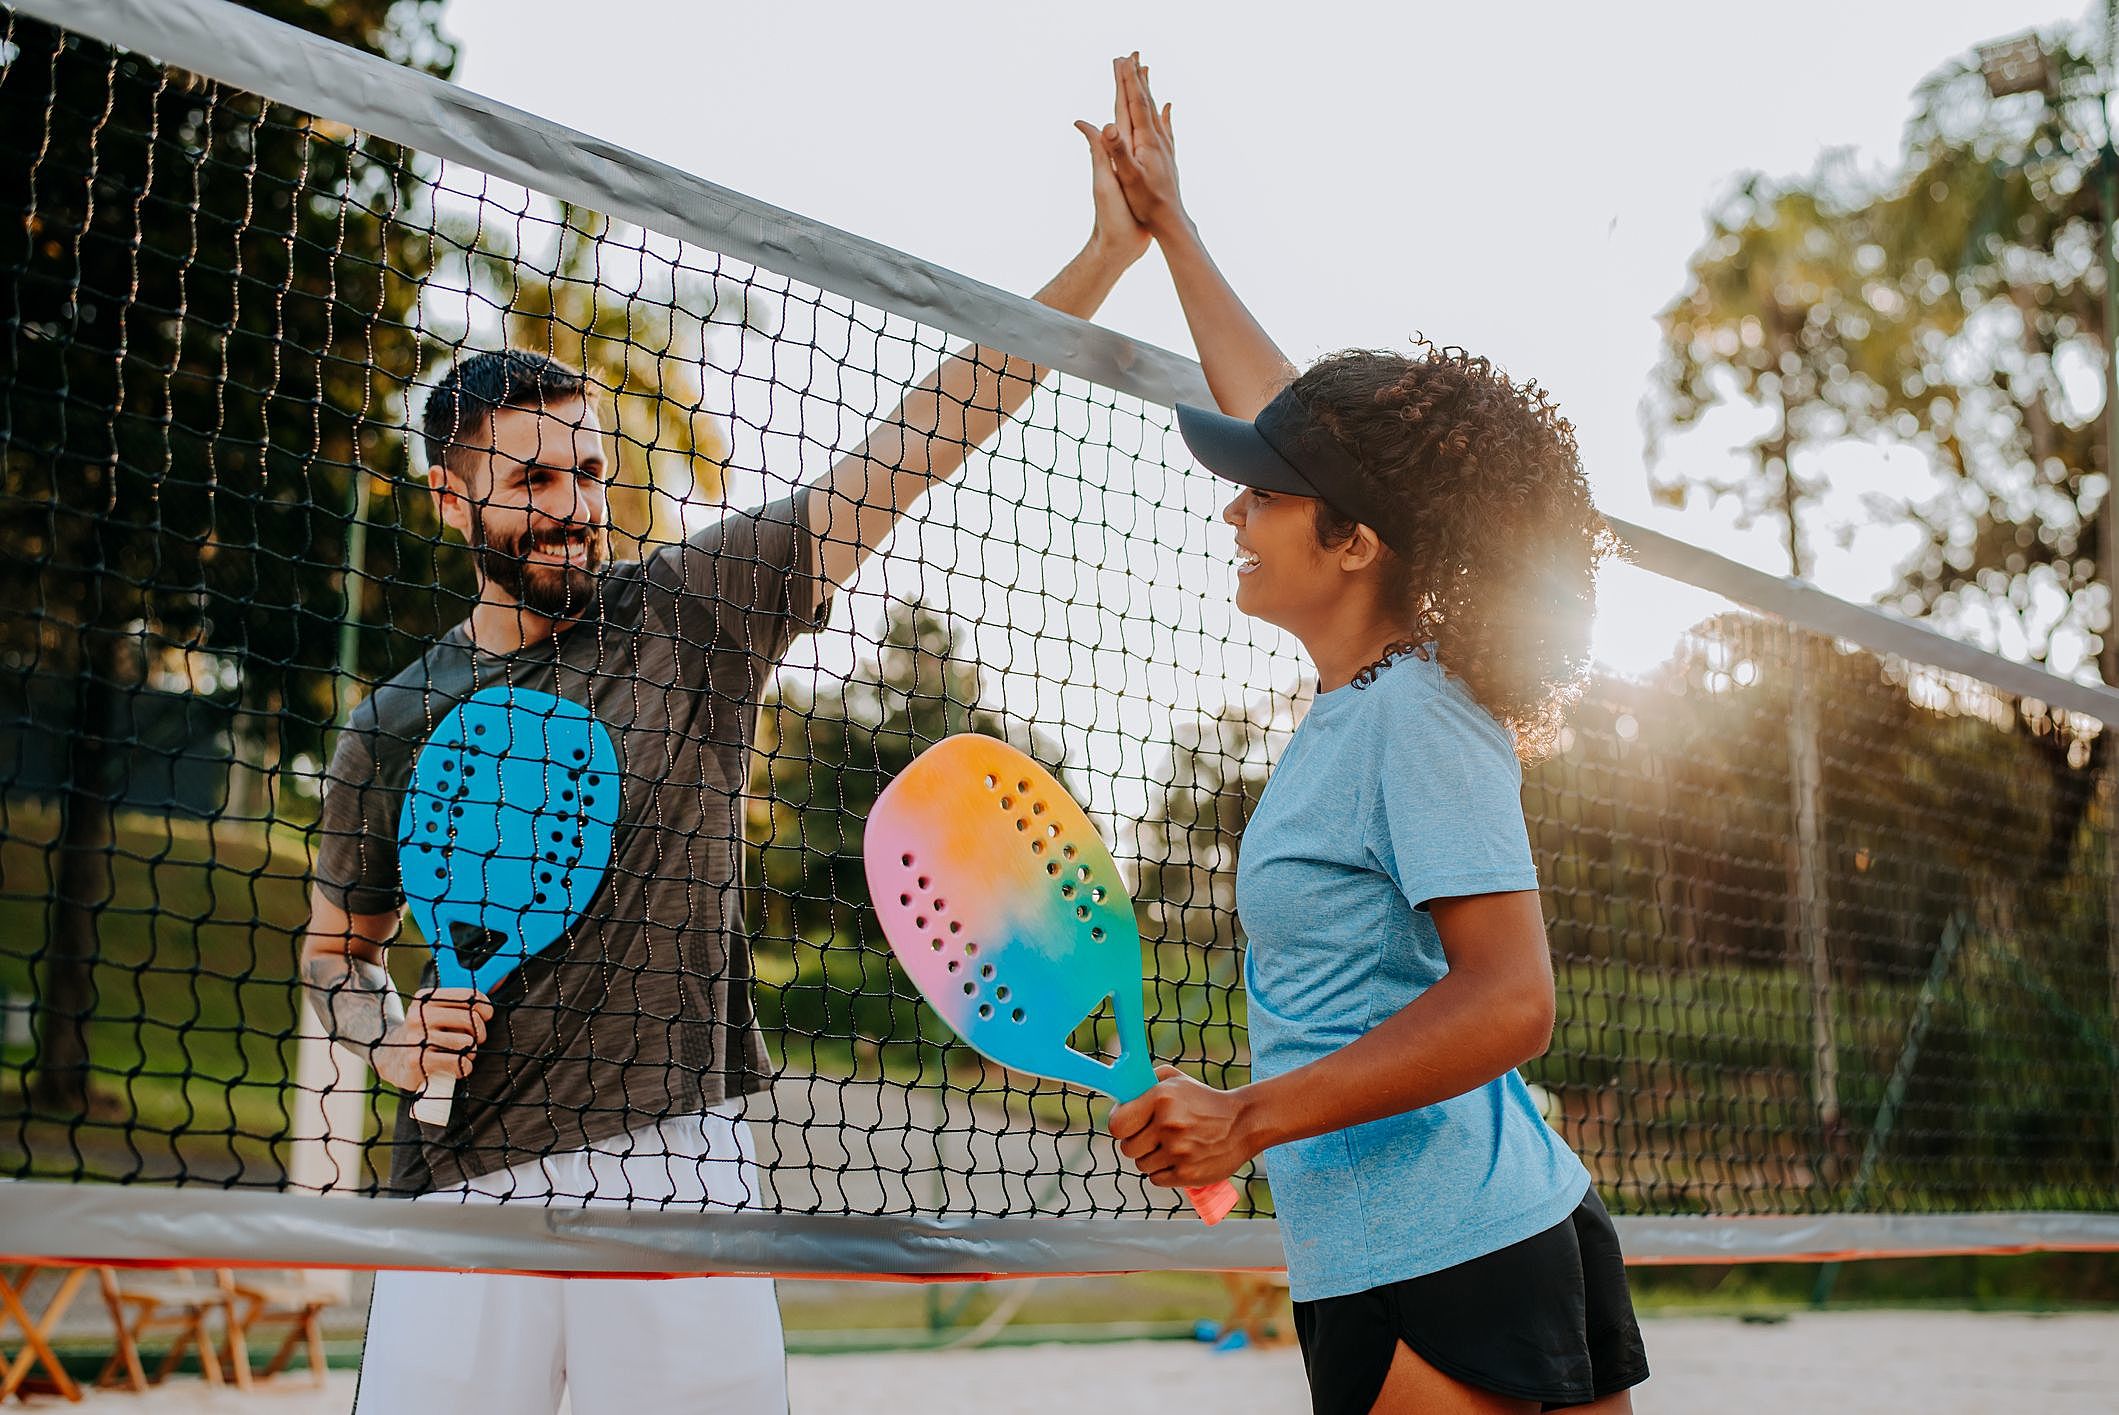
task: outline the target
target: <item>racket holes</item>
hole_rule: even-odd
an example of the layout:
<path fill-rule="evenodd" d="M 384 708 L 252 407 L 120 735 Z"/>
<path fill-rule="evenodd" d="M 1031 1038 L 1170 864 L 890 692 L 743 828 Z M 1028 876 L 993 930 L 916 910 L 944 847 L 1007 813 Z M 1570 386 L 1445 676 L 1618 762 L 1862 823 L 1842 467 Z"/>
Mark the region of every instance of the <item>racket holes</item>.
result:
<path fill-rule="evenodd" d="M 456 818 L 462 818 L 465 813 L 465 808 L 460 803 L 451 808 L 451 815 Z"/>
<path fill-rule="evenodd" d="M 911 894 L 901 894 L 899 900 L 901 906 L 908 907 L 911 905 Z"/>
<path fill-rule="evenodd" d="M 425 826 L 426 831 L 430 833 L 438 832 L 439 827 L 439 823 L 431 820 Z"/>
<path fill-rule="evenodd" d="M 1017 1023 L 1021 1023 L 1024 1019 L 1025 1015 L 1024 1010 L 1020 1008 L 1015 1008 L 1011 1013 L 1011 1020 Z"/>
<path fill-rule="evenodd" d="M 1102 903 L 1107 895 L 1104 887 L 1098 886 L 1091 889 L 1091 898 L 1094 903 Z"/>
<path fill-rule="evenodd" d="M 962 924 L 958 921 L 952 920 L 948 925 L 948 929 L 951 934 L 961 933 Z"/>
<path fill-rule="evenodd" d="M 1007 810 L 1012 809 L 1014 804 L 1013 797 L 1004 794 L 1000 799 L 999 804 L 1002 809 Z"/>
<path fill-rule="evenodd" d="M 989 979 L 993 978 L 995 971 L 994 965 L 989 963 L 981 966 L 980 971 L 980 976 L 985 979 Z"/>
<path fill-rule="evenodd" d="M 1030 789 L 1030 784 L 1026 781 L 1019 781 L 1017 787 L 1018 792 L 1027 794 Z"/>
<path fill-rule="evenodd" d="M 556 852 L 548 850 L 545 854 L 545 859 L 549 862 L 557 862 L 558 857 Z"/>
<path fill-rule="evenodd" d="M 487 730 L 485 724 L 479 723 L 474 726 L 473 730 L 475 735 L 484 736 Z"/>
<path fill-rule="evenodd" d="M 915 921 L 915 927 L 922 930 L 926 929 L 929 920 L 924 916 L 916 916 Z"/>
<path fill-rule="evenodd" d="M 1046 866 L 1048 874 L 1056 877 L 1060 872 L 1060 865 L 1056 862 L 1051 862 Z"/>
<path fill-rule="evenodd" d="M 551 883 L 554 877 L 551 871 L 548 870 L 540 872 L 540 881 L 544 883 Z"/>
<path fill-rule="evenodd" d="M 464 778 L 468 778 L 476 774 L 476 767 L 467 763 L 463 769 Z"/>
<path fill-rule="evenodd" d="M 595 803 L 594 795 L 584 794 L 582 801 L 583 807 L 593 807 Z"/>
<path fill-rule="evenodd" d="M 1070 843 L 1062 847 L 1062 853 L 1066 859 L 1072 860 L 1077 855 L 1077 848 Z"/>
<path fill-rule="evenodd" d="M 1081 905 L 1076 908 L 1077 918 L 1084 921 L 1088 920 L 1091 914 L 1090 909 L 1085 905 Z"/>
<path fill-rule="evenodd" d="M 931 940 L 931 945 L 933 950 L 938 952 L 942 950 L 944 946 L 944 941 L 938 937 Z"/>
<path fill-rule="evenodd" d="M 997 777 L 989 773 L 984 778 L 984 784 L 987 790 L 992 790 L 998 786 L 998 781 Z"/>
<path fill-rule="evenodd" d="M 929 888 L 931 883 L 930 878 L 923 875 L 916 880 L 916 887 L 923 891 Z"/>
<path fill-rule="evenodd" d="M 436 880 L 445 880 L 447 877 L 447 870 L 441 867 L 437 867 L 434 872 Z"/>
<path fill-rule="evenodd" d="M 581 748 L 576 748 L 572 754 L 572 759 L 578 762 L 584 761 L 587 755 L 586 750 Z"/>
<path fill-rule="evenodd" d="M 586 781 L 588 786 L 593 787 L 600 785 L 600 776 L 593 773 L 587 776 Z"/>
<path fill-rule="evenodd" d="M 906 867 L 910 867 L 914 864 L 913 856 L 909 853 L 901 856 L 901 863 Z"/>
<path fill-rule="evenodd" d="M 978 1009 L 978 1014 L 981 1019 L 989 1019 L 993 1016 L 994 1010 L 991 1004 L 986 1004 L 982 1003 Z"/>
<path fill-rule="evenodd" d="M 1075 892 L 1075 887 L 1072 882 L 1061 884 L 1060 891 L 1063 898 L 1072 898 Z"/>
<path fill-rule="evenodd" d="M 1086 865 L 1077 867 L 1077 878 L 1085 882 L 1089 880 L 1091 876 L 1091 871 Z"/>
<path fill-rule="evenodd" d="M 1026 831 L 1029 824 L 1028 818 L 1018 818 L 1016 822 L 1016 827 L 1019 832 Z"/>
<path fill-rule="evenodd" d="M 995 996 L 998 1001 L 1005 1002 L 1010 998 L 1010 989 L 1005 985 L 996 986 L 995 992 Z"/>
<path fill-rule="evenodd" d="M 1057 823 L 1046 826 L 1045 835 L 1049 838 L 1056 838 L 1060 831 L 1060 828 Z"/>
<path fill-rule="evenodd" d="M 556 843 L 561 843 L 564 839 L 563 831 L 554 830 L 551 835 L 552 840 Z"/>
<path fill-rule="evenodd" d="M 960 972 L 962 967 L 961 960 L 949 960 L 947 967 L 947 971 L 952 974 Z"/>
<path fill-rule="evenodd" d="M 541 904 L 546 902 L 548 897 L 545 892 L 540 890 L 534 893 L 534 902 Z"/>
<path fill-rule="evenodd" d="M 1043 854 L 1045 846 L 1043 840 L 1034 840 L 1030 843 L 1033 854 Z"/>
<path fill-rule="evenodd" d="M 562 801 L 571 802 L 574 798 L 574 794 L 572 790 L 566 790 L 562 792 Z"/>
<path fill-rule="evenodd" d="M 1100 942 L 1105 938 L 1105 931 L 1100 927 L 1096 927 L 1091 930 L 1091 934 L 1092 940 Z"/>
<path fill-rule="evenodd" d="M 963 991 L 966 996 L 972 996 L 976 994 L 977 990 L 977 986 L 975 982 L 966 981 L 963 986 Z"/>
<path fill-rule="evenodd" d="M 934 910 L 938 913 L 946 912 L 946 901 L 941 898 L 936 898 L 933 903 Z"/>
<path fill-rule="evenodd" d="M 979 944 L 975 941 L 967 941 L 965 945 L 965 949 L 967 956 L 975 956 L 979 950 Z"/>

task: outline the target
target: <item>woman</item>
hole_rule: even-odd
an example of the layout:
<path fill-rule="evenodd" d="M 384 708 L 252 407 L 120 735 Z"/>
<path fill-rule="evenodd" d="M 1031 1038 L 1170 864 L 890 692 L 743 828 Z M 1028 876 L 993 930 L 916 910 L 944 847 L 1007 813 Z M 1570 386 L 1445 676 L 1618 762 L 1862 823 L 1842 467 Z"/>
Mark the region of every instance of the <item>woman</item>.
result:
<path fill-rule="evenodd" d="M 1157 1184 L 1193 1187 L 1222 1179 L 1263 1151 L 1286 1247 L 1299 1334 L 1317 1412 L 1631 1410 L 1628 1390 L 1648 1374 L 1615 1233 L 1581 1163 L 1542 1119 L 1515 1068 L 1546 1050 L 1554 1022 L 1554 984 L 1520 798 L 1520 760 L 1548 747 L 1585 674 L 1596 568 L 1615 543 L 1590 502 L 1571 429 L 1542 392 L 1457 349 L 1334 354 L 1298 376 L 1214 267 L 1179 198 L 1168 108 L 1156 112 L 1138 56 L 1118 61 L 1119 121 L 1094 135 L 1138 219 L 1162 246 L 1220 412 L 1179 408 L 1180 429 L 1200 463 L 1242 488 L 1223 514 L 1237 534 L 1237 607 L 1296 634 L 1317 666 L 1318 692 L 1247 829 L 1237 888 L 1245 930 L 1254 1083 L 1223 1093 L 1166 1068 L 1158 1088 L 1111 1115 L 1122 1150 Z"/>

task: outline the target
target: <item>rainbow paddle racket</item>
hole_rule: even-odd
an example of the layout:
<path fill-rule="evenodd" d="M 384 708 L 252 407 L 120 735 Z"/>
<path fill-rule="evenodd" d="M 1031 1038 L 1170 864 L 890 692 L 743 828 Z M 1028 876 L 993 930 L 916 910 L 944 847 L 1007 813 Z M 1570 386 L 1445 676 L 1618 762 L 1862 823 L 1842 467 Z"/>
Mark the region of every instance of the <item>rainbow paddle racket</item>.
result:
<path fill-rule="evenodd" d="M 919 757 L 880 794 L 865 828 L 864 867 L 882 928 L 897 959 L 932 1007 L 978 1052 L 1003 1066 L 1132 1100 L 1157 1084 L 1144 1026 L 1140 941 L 1132 906 L 1113 859 L 1088 818 L 1053 777 L 1022 752 L 994 738 L 969 732 L 946 738 Z M 1108 1000 L 1117 1023 L 1121 1052 L 1109 1065 L 1072 1048 L 1067 1038 Z M 1227 1215 L 1238 1197 L 1225 1182 L 1185 1192 L 1200 1217 L 1211 1225 Z"/>
<path fill-rule="evenodd" d="M 606 727 L 582 704 L 533 690 L 495 686 L 471 696 L 446 716 L 421 749 L 400 812 L 401 875 L 410 910 L 433 950 L 439 986 L 475 989 L 487 994 L 526 960 L 558 942 L 591 901 L 609 865 L 620 807 L 617 751 Z M 413 1104 L 413 1116 L 429 1126 L 448 1123 L 456 1078 L 435 1076 Z"/>

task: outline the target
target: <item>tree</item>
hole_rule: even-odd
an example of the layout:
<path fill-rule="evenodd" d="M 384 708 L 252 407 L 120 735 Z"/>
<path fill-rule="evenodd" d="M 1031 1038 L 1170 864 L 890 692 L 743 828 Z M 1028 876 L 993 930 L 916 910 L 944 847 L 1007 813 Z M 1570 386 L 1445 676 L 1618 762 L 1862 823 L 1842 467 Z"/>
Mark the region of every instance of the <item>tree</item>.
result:
<path fill-rule="evenodd" d="M 236 696 L 295 745 L 318 745 L 330 719 L 336 634 L 345 606 L 346 536 L 358 478 L 396 462 L 395 389 L 415 370 L 416 343 L 403 321 L 425 258 L 425 234 L 393 216 L 414 203 L 416 181 L 403 151 L 17 15 L 5 33 L 13 53 L 0 86 L 0 308 L 13 335 L 0 344 L 0 647 L 15 672 L 68 694 L 57 720 L 66 760 L 41 977 L 33 1103 L 63 1116 L 88 1110 L 97 910 L 109 900 L 112 814 L 130 738 L 127 704 L 149 676 L 201 654 L 240 660 Z M 271 1 L 255 7 L 340 41 L 446 73 L 455 56 L 434 30 L 434 5 L 386 0 Z"/>
<path fill-rule="evenodd" d="M 1748 174 L 1712 216 L 1712 234 L 1690 261 L 1688 288 L 1661 316 L 1665 342 L 1654 418 L 1659 433 L 1696 422 L 1710 407 L 1734 397 L 1775 409 L 1775 426 L 1756 445 L 1753 473 L 1732 482 L 1665 476 L 1657 491 L 1674 505 L 1699 492 L 1740 494 L 1749 513 L 1771 510 L 1787 519 L 1792 567 L 1807 569 L 1796 522 L 1816 487 L 1797 466 L 1804 454 L 1843 439 L 1887 441 L 1919 449 L 1935 472 L 1939 489 L 1883 511 L 1909 518 L 1924 538 L 1887 597 L 1906 611 L 2021 645 L 2030 658 L 2067 670 L 2113 628 L 2111 588 L 2099 582 L 2099 509 L 2110 490 L 2090 387 L 2105 358 L 2098 220 L 2089 179 L 2095 158 L 2057 110 L 2033 95 L 1992 99 L 1974 62 L 1947 63 L 1921 85 L 1897 164 L 1883 175 L 1863 175 L 1844 154 L 1827 156 L 1808 176 L 1784 181 Z M 2048 878 L 2064 874 L 2108 739 L 2101 733 L 2088 756 L 2064 723 L 2031 724 L 2063 809 L 2037 865 Z M 2087 39 L 2059 34 L 2046 41 L 2066 83 L 2094 67 Z"/>
<path fill-rule="evenodd" d="M 1176 728 L 1160 792 L 1138 829 L 1139 881 L 1136 893 L 1146 921 L 1158 939 L 1231 949 L 1237 942 L 1235 879 L 1243 829 L 1263 792 L 1268 774 L 1268 730 L 1258 715 L 1232 703 Z"/>

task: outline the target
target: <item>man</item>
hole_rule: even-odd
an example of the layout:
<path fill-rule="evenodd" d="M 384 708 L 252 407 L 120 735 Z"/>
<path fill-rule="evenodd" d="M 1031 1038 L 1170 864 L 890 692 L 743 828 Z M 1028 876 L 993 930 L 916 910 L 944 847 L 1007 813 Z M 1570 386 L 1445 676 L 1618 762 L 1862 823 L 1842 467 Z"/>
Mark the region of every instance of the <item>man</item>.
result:
<path fill-rule="evenodd" d="M 470 616 L 360 706 L 340 738 L 327 785 L 302 973 L 330 1035 L 407 1093 L 446 1077 L 457 1085 L 446 1125 L 426 1126 L 400 1112 L 393 1187 L 430 1201 L 603 1202 L 733 1209 L 756 1199 L 740 1097 L 767 1088 L 771 1070 L 753 1014 L 741 905 L 742 794 L 761 693 L 793 638 L 821 623 L 831 597 L 934 481 L 946 478 L 1028 398 L 1042 370 L 976 350 L 947 359 L 824 478 L 758 510 L 738 512 L 639 563 L 608 563 L 608 449 L 599 410 L 582 375 L 538 355 L 513 351 L 475 355 L 452 368 L 429 397 L 422 433 L 441 519 L 472 549 L 479 595 Z M 785 1411 L 784 1354 L 772 1285 L 761 1278 L 625 1282 L 403 1272 L 378 1275 L 358 1401 L 360 1412 L 554 1411 L 564 1388 L 576 1415 L 676 1410 Z M 383 967 L 406 901 L 398 857 L 399 814 L 421 745 L 465 698 L 495 688 L 586 705 L 616 745 L 620 819 L 604 881 L 567 934 L 484 995 L 427 986 L 405 1004 Z M 1088 318 L 1147 244 L 1093 141 L 1095 223 L 1089 243 L 1036 297 L 1048 306 Z"/>

